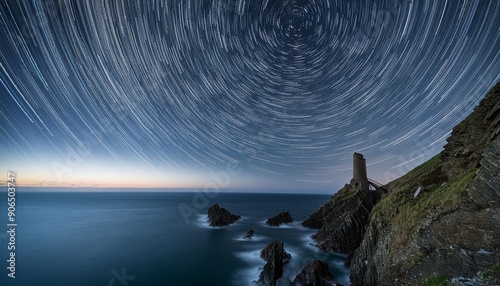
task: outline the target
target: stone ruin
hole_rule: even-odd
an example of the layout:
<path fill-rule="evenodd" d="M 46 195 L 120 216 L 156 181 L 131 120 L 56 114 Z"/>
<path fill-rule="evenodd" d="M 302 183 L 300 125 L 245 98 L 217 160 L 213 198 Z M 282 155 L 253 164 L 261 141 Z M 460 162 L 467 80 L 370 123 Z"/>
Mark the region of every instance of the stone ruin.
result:
<path fill-rule="evenodd" d="M 362 154 L 354 152 L 353 157 L 353 176 L 350 182 L 350 186 L 360 188 L 366 191 L 367 196 L 366 199 L 369 205 L 374 205 L 383 195 L 387 193 L 387 190 L 383 188 L 381 184 L 368 178 L 367 173 L 366 160 Z"/>

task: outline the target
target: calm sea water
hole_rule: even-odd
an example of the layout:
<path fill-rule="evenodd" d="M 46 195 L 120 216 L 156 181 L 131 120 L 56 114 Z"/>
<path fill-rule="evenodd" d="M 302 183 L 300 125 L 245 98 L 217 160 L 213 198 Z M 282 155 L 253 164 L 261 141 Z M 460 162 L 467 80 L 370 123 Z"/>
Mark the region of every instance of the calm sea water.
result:
<path fill-rule="evenodd" d="M 190 285 L 252 285 L 252 281 L 257 280 L 264 261 L 259 258 L 259 252 L 272 239 L 284 241 L 286 251 L 292 254 L 292 261 L 285 266 L 284 278 L 280 279 L 283 285 L 286 279 L 293 279 L 307 262 L 317 258 L 327 261 L 330 269 L 337 281 L 348 285 L 348 269 L 342 266 L 346 256 L 324 253 L 310 245 L 313 230 L 300 227 L 298 223 L 306 218 L 330 197 L 323 195 L 255 194 L 218 193 L 216 197 L 205 200 L 197 198 L 194 193 L 131 193 L 107 192 L 95 193 L 51 192 L 26 192 L 18 191 L 16 217 L 18 225 L 16 231 L 16 279 L 7 278 L 7 199 L 6 192 L 0 192 L 0 218 L 1 222 L 0 245 L 0 285 L 130 285 Z M 210 228 L 205 220 L 208 206 L 216 202 L 223 207 L 243 217 L 240 221 L 226 228 Z M 281 227 L 269 227 L 264 224 L 266 219 L 288 209 L 296 223 Z M 200 211 L 185 220 L 179 209 L 180 205 Z M 257 233 L 252 241 L 242 240 L 243 235 L 251 228 Z"/>

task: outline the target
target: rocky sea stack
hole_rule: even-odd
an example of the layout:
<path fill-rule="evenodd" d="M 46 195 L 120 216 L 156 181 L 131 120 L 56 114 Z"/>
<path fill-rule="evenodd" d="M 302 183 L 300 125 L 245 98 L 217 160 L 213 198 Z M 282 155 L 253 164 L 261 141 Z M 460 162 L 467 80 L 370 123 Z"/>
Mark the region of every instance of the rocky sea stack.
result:
<path fill-rule="evenodd" d="M 361 168 L 354 172 L 353 180 L 336 194 L 325 204 L 301 224 L 319 230 L 313 237 L 322 249 L 348 253 L 351 264 L 350 277 L 351 285 L 439 285 L 429 283 L 437 281 L 446 285 L 461 283 L 455 285 L 500 285 L 500 84 L 497 84 L 480 103 L 469 116 L 454 128 L 442 152 L 400 178 L 384 186 L 378 186 L 366 177 L 366 172 Z"/>
<path fill-rule="evenodd" d="M 267 225 L 274 226 L 280 226 L 280 225 L 293 222 L 293 220 L 288 210 L 284 212 L 281 212 L 277 215 L 268 219 L 266 222 Z"/>
<path fill-rule="evenodd" d="M 215 227 L 228 226 L 228 225 L 233 223 L 239 219 L 242 218 L 238 215 L 232 214 L 227 210 L 225 208 L 221 208 L 217 203 L 213 205 L 208 209 L 208 217 L 210 225 L 211 226 Z"/>
<path fill-rule="evenodd" d="M 253 237 L 255 233 L 253 229 L 251 229 L 242 237 L 245 239 L 252 239 L 252 237 Z"/>
<path fill-rule="evenodd" d="M 277 280 L 282 277 L 283 273 L 283 265 L 291 259 L 291 255 L 285 251 L 284 247 L 284 243 L 273 240 L 262 250 L 260 255 L 266 262 L 260 275 L 258 280 L 259 285 L 265 286 L 276 285 Z"/>
<path fill-rule="evenodd" d="M 292 284 L 294 286 L 343 286 L 335 282 L 333 277 L 331 273 L 328 268 L 328 266 L 325 262 L 318 260 L 314 260 L 305 265 L 300 274 L 296 276 Z"/>

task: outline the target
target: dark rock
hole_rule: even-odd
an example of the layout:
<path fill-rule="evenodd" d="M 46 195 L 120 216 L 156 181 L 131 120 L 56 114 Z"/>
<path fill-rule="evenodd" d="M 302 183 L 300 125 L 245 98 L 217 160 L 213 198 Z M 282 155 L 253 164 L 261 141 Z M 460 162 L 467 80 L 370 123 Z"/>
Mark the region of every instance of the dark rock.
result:
<path fill-rule="evenodd" d="M 389 275 L 395 273 L 388 267 L 389 243 L 389 239 L 394 237 L 384 232 L 387 221 L 376 217 L 371 220 L 367 228 L 367 231 L 359 248 L 355 251 L 351 261 L 350 270 L 350 279 L 351 285 L 368 285 L 393 285 L 395 281 L 385 284 L 377 284 L 379 277 L 379 273 L 382 273 L 383 270 L 387 271 Z M 376 265 L 379 261 L 382 265 Z M 390 229 L 388 232 L 392 234 Z"/>
<path fill-rule="evenodd" d="M 471 192 L 471 196 L 475 203 L 483 207 L 498 207 L 500 202 L 500 139 L 498 138 L 486 145 L 480 163 L 480 168 L 475 177 L 472 183 L 473 192 Z"/>
<path fill-rule="evenodd" d="M 291 259 L 291 255 L 284 250 L 284 243 L 273 240 L 261 251 L 261 258 L 267 261 L 259 277 L 258 285 L 276 285 L 277 280 L 282 277 L 283 273 L 283 265 Z"/>
<path fill-rule="evenodd" d="M 371 204 L 365 205 L 364 203 L 369 191 L 346 184 L 343 188 L 334 195 L 330 201 L 326 203 L 301 224 L 307 227 L 319 228 L 318 232 L 312 236 L 318 243 L 318 245 L 322 250 L 348 253 L 352 253 L 358 247 L 362 240 L 371 209 Z"/>
<path fill-rule="evenodd" d="M 275 253 L 276 253 L 283 256 L 283 263 L 287 262 L 291 259 L 291 255 L 284 250 L 284 243 L 282 242 L 278 242 L 274 240 L 272 240 L 261 252 L 260 257 L 266 261 L 268 261 L 271 256 Z"/>
<path fill-rule="evenodd" d="M 329 286 L 336 285 L 341 286 L 341 284 L 336 283 L 333 277 L 328 268 L 328 266 L 325 262 L 318 260 L 314 260 L 305 265 L 300 274 L 296 276 L 292 284 L 294 286 Z"/>
<path fill-rule="evenodd" d="M 293 222 L 293 220 L 290 214 L 289 215 L 289 211 L 284 211 L 286 212 L 281 212 L 277 215 L 268 219 L 266 222 L 267 225 L 274 226 L 279 226 L 279 225 Z"/>
<path fill-rule="evenodd" d="M 253 237 L 255 233 L 253 229 L 250 229 L 245 235 L 243 238 L 246 239 L 252 239 L 252 237 Z"/>
<path fill-rule="evenodd" d="M 333 208 L 334 208 L 334 203 L 333 196 L 332 198 L 319 208 L 300 224 L 306 227 L 316 229 L 320 229 L 323 225 L 324 218 L 328 216 Z"/>
<path fill-rule="evenodd" d="M 221 208 L 217 203 L 213 205 L 208 209 L 208 218 L 211 226 L 215 227 L 226 226 L 233 223 L 242 217 L 238 216 L 240 215 L 235 215 L 230 213 L 229 211 L 224 208 Z"/>
<path fill-rule="evenodd" d="M 349 267 L 350 267 L 354 253 L 353 254 L 352 252 L 348 254 L 346 258 L 346 261 L 344 262 L 344 266 Z"/>

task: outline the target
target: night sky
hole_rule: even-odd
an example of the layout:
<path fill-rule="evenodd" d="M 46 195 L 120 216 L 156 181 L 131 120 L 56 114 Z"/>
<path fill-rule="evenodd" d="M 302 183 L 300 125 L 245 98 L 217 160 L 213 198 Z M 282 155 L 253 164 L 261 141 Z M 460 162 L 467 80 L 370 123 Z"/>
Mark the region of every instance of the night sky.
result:
<path fill-rule="evenodd" d="M 500 78 L 500 1 L 402 1 L 331 1 L 327 0 L 293 1 L 194 1 L 126 1 L 122 0 L 86 1 L 58 0 L 52 1 L 0 0 L 0 121 L 1 125 L 0 182 L 6 182 L 8 169 L 16 172 L 19 184 L 40 186 L 202 188 L 214 183 L 232 190 L 333 193 L 351 179 L 352 152 L 362 152 L 368 160 L 368 177 L 383 183 L 395 179 L 441 151 L 452 128 L 466 116 Z"/>

